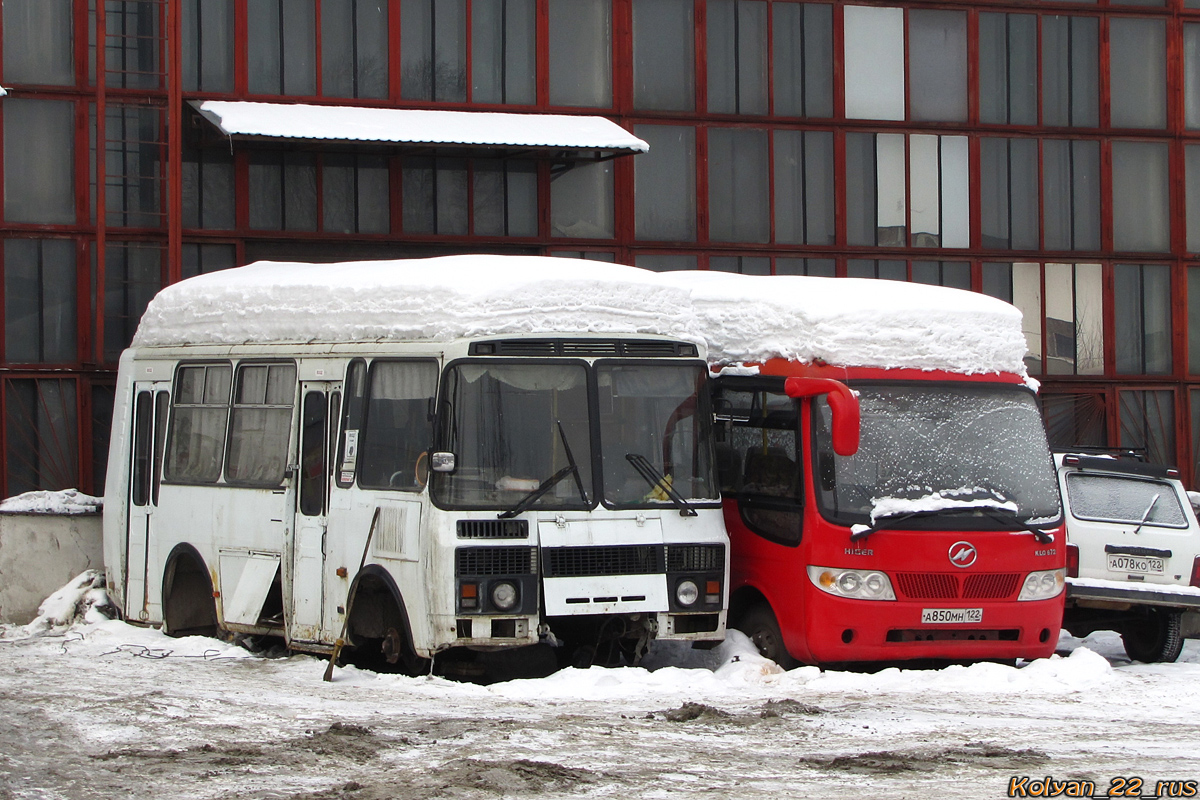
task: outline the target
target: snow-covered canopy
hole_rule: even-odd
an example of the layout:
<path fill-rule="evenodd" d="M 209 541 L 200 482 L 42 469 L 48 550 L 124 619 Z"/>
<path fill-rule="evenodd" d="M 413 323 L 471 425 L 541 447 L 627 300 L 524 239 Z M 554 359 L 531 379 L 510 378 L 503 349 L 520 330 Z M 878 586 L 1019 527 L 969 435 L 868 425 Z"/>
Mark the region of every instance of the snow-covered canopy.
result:
<path fill-rule="evenodd" d="M 466 255 L 424 259 L 326 264 L 263 262 L 195 277 L 163 289 L 150 303 L 133 340 L 134 346 L 210 343 L 226 344 L 280 342 L 345 342 L 363 340 L 446 341 L 469 336 L 533 333 L 633 333 L 670 335 L 701 343 L 686 288 L 665 283 L 655 273 L 633 267 L 586 260 L 529 256 Z"/>
<path fill-rule="evenodd" d="M 1005 302 L 971 291 L 885 280 L 791 276 L 751 276 L 713 272 L 689 271 L 664 274 L 664 280 L 688 289 L 708 346 L 710 360 L 719 363 L 759 362 L 776 356 L 808 362 L 820 359 L 831 364 L 891 368 L 938 369 L 969 374 L 1003 372 L 1025 375 L 1023 359 L 1026 349 L 1019 310 Z"/>
<path fill-rule="evenodd" d="M 591 150 L 634 153 L 648 151 L 650 145 L 604 117 L 590 116 L 406 109 L 207 100 L 192 105 L 227 136 L 244 136 L 406 144 L 451 145 L 519 148 Z"/>

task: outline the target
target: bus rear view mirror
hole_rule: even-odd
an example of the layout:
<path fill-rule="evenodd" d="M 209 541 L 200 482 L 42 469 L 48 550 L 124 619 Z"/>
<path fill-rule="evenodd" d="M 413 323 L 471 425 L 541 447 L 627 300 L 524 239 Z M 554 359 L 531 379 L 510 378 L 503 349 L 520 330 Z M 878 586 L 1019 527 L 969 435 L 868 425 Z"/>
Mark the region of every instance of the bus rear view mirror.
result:
<path fill-rule="evenodd" d="M 798 398 L 826 395 L 832 412 L 831 433 L 833 449 L 839 456 L 853 456 L 858 450 L 860 431 L 860 411 L 857 397 L 853 391 L 839 381 L 827 378 L 799 377 L 791 377 L 785 381 L 785 392 L 789 397 Z"/>
<path fill-rule="evenodd" d="M 430 457 L 430 469 L 435 472 L 447 473 L 455 471 L 456 466 L 456 458 L 454 453 L 448 452 L 433 452 Z"/>

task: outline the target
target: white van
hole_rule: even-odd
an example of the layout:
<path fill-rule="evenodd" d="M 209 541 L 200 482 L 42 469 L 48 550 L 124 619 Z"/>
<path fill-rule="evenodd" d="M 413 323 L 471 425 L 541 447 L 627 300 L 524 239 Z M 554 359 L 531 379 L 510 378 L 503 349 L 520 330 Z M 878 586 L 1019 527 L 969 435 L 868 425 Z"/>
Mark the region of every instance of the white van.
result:
<path fill-rule="evenodd" d="M 1054 454 L 1066 518 L 1068 542 L 1068 590 L 1063 625 L 1073 636 L 1084 636 L 1100 629 L 1119 632 L 1129 658 L 1145 662 L 1173 662 L 1179 657 L 1185 638 L 1200 638 L 1200 527 L 1176 468 L 1145 463 L 1125 453 L 1119 456 L 1064 452 Z"/>

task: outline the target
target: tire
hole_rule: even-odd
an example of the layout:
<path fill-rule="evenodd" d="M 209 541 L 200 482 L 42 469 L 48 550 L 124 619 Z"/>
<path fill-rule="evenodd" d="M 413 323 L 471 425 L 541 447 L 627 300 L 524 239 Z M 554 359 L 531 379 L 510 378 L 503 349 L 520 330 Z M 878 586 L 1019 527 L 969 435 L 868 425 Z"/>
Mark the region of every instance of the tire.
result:
<path fill-rule="evenodd" d="M 787 652 L 779 624 L 769 605 L 764 602 L 751 607 L 739 620 L 734 627 L 747 635 L 757 648 L 761 655 L 772 660 L 785 671 L 799 666 L 799 662 Z"/>
<path fill-rule="evenodd" d="M 1144 621 L 1127 625 L 1121 632 L 1122 640 L 1126 653 L 1131 659 L 1147 663 L 1174 663 L 1180 656 L 1184 642 L 1181 632 L 1181 621 L 1182 615 L 1180 611 L 1160 608 L 1149 608 Z"/>
<path fill-rule="evenodd" d="M 217 637 L 221 630 L 218 623 L 211 579 L 200 558 L 192 551 L 186 550 L 172 557 L 164 577 L 163 602 L 163 632 L 172 637 L 198 636 Z"/>

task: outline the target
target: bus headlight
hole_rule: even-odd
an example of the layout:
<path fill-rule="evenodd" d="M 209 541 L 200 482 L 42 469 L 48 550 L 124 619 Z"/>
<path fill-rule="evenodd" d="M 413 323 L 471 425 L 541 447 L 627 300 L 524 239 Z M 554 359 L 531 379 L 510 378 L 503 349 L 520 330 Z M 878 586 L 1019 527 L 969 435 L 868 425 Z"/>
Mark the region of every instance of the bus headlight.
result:
<path fill-rule="evenodd" d="M 677 584 L 676 589 L 676 598 L 679 604 L 686 607 L 692 606 L 697 600 L 699 596 L 699 590 L 697 585 L 693 580 L 684 580 Z"/>
<path fill-rule="evenodd" d="M 869 600 L 896 600 L 895 595 L 889 578 L 885 573 L 874 570 L 831 568 L 809 565 L 806 572 L 814 586 L 828 593 L 841 597 Z"/>
<path fill-rule="evenodd" d="M 1060 569 L 1032 572 L 1027 575 L 1018 597 L 1018 601 L 1028 601 L 1049 599 L 1057 596 L 1062 592 L 1065 582 L 1065 569 Z"/>
<path fill-rule="evenodd" d="M 509 581 L 501 581 L 494 584 L 491 588 L 490 598 L 493 606 L 500 611 L 507 612 L 512 610 L 517 606 L 519 599 L 519 593 L 515 584 Z"/>

